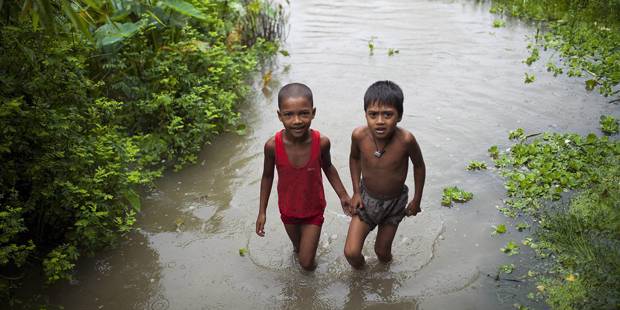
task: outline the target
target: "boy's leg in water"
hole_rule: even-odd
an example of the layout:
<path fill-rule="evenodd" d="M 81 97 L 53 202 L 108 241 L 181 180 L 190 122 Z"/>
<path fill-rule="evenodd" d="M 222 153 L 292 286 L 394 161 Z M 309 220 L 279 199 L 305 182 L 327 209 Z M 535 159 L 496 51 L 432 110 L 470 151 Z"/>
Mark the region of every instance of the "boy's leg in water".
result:
<path fill-rule="evenodd" d="M 354 215 L 351 220 L 346 240 L 345 245 L 344 253 L 347 260 L 352 267 L 356 269 L 360 269 L 364 266 L 365 262 L 364 256 L 362 254 L 362 250 L 364 243 L 367 236 L 370 231 L 370 227 L 366 223 L 362 221 L 358 215 Z"/>
<path fill-rule="evenodd" d="M 287 234 L 293 245 L 295 253 L 299 253 L 299 247 L 301 236 L 301 225 L 295 224 L 284 224 Z"/>
<path fill-rule="evenodd" d="M 316 268 L 315 259 L 317 249 L 321 232 L 321 226 L 310 224 L 305 224 L 300 227 L 301 235 L 300 233 L 299 252 L 298 256 L 300 265 L 306 270 L 311 271 Z"/>
<path fill-rule="evenodd" d="M 375 243 L 375 252 L 379 260 L 384 263 L 390 262 L 392 259 L 392 252 L 391 254 L 392 245 L 398 226 L 399 225 L 387 224 L 383 224 L 378 226 L 378 230 L 377 237 Z"/>

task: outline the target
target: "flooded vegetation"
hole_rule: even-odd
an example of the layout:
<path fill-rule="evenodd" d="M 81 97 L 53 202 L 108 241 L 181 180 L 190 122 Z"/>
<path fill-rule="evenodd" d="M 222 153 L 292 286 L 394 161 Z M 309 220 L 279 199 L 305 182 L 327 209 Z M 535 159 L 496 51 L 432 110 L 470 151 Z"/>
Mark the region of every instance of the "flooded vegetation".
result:
<path fill-rule="evenodd" d="M 571 196 L 568 190 L 590 187 L 586 180 L 617 178 L 617 159 L 617 142 L 601 137 L 600 122 L 611 132 L 620 113 L 609 97 L 585 90 L 589 77 L 552 76 L 545 64 L 532 61 L 529 67 L 523 61 L 532 55 L 525 38 L 536 35 L 535 25 L 489 13 L 492 4 L 467 1 L 373 1 L 291 1 L 286 39 L 280 51 L 256 78 L 246 102 L 238 107 L 245 127 L 233 125 L 245 134 L 223 133 L 205 146 L 192 164 L 177 171 L 167 171 L 143 194 L 135 230 L 125 236 L 117 246 L 78 261 L 71 281 L 59 282 L 40 291 L 37 277 L 33 277 L 27 294 L 33 293 L 43 302 L 69 309 L 99 308 L 138 309 L 486 309 L 546 308 L 545 302 L 561 308 L 563 298 L 583 288 L 582 274 L 589 271 L 597 282 L 612 285 L 614 278 L 602 278 L 592 271 L 571 269 L 577 260 L 599 259 L 608 274 L 615 274 L 613 220 L 600 227 L 612 255 L 598 255 L 603 247 L 583 247 L 585 256 L 565 256 L 561 278 L 539 278 L 544 269 L 535 268 L 542 256 L 566 252 L 552 246 L 536 252 L 541 244 L 566 242 L 561 235 L 548 233 L 565 221 L 583 222 L 573 214 L 586 212 L 591 222 L 618 211 L 617 202 L 617 189 L 594 186 L 580 195 L 568 213 L 551 221 L 537 216 L 549 210 L 536 203 L 539 213 L 527 213 L 519 202 L 558 198 L 565 203 Z M 278 88 L 290 82 L 302 82 L 312 87 L 317 114 L 312 126 L 331 137 L 332 159 L 347 189 L 351 188 L 348 167 L 351 130 L 365 123 L 362 98 L 365 90 L 374 80 L 395 80 L 405 92 L 404 115 L 400 125 L 414 133 L 425 156 L 427 175 L 421 214 L 402 221 L 394 242 L 394 261 L 387 266 L 378 262 L 370 244 L 363 246 L 369 267 L 362 271 L 353 271 L 342 254 L 349 218 L 343 214 L 337 195 L 326 189 L 327 208 L 317 256 L 317 269 L 311 274 L 300 269 L 279 217 L 276 198 L 269 202 L 264 239 L 254 233 L 264 141 L 282 127 L 276 118 Z M 578 161 L 588 161 L 577 156 L 578 148 L 610 157 L 602 169 L 581 171 L 577 162 L 559 179 L 541 172 L 552 157 L 567 156 Z M 589 214 L 584 201 L 596 201 L 605 212 Z M 539 47 L 538 57 L 548 59 L 554 52 Z M 548 295 L 550 286 L 571 283 L 564 292 L 559 287 Z M 533 230 L 542 229 L 546 238 L 532 238 Z M 529 181 L 548 178 L 549 186 Z M 530 176 L 534 168 L 535 161 L 540 175 Z M 600 115 L 609 115 L 613 120 L 603 120 Z M 523 83 L 528 75 L 534 83 Z M 413 175 L 406 182 L 412 188 Z"/>

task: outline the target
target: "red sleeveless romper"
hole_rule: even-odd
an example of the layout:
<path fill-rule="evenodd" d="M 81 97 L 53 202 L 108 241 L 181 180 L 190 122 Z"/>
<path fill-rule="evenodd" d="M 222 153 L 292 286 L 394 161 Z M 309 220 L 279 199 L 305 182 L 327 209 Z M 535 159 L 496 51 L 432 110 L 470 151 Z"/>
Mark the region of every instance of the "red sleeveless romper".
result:
<path fill-rule="evenodd" d="M 312 224 L 321 226 L 323 222 L 323 213 L 326 205 L 322 181 L 321 164 L 320 133 L 315 130 L 310 130 L 311 138 L 311 153 L 310 158 L 304 166 L 300 167 L 295 167 L 290 164 L 284 147 L 283 134 L 284 130 L 275 133 L 275 162 L 278 174 L 278 182 L 277 186 L 278 196 L 278 204 L 282 221 L 286 224 Z"/>

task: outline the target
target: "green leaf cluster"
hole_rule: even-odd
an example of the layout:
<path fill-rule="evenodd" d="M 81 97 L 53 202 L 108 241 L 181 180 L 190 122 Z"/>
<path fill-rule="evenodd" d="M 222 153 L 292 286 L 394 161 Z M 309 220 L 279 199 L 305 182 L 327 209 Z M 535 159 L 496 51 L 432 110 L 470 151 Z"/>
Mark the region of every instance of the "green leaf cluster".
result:
<path fill-rule="evenodd" d="M 619 130 L 618 120 L 613 117 L 614 116 L 608 115 L 604 115 L 600 117 L 600 121 L 601 131 L 607 135 L 618 134 Z"/>
<path fill-rule="evenodd" d="M 40 263 L 49 282 L 69 278 L 77 259 L 115 242 L 119 236 L 131 230 L 140 209 L 140 188 L 151 184 L 167 168 L 178 169 L 195 161 L 202 147 L 221 132 L 243 130 L 237 107 L 249 90 L 247 82 L 258 65 L 277 50 L 277 33 L 241 33 L 254 29 L 246 25 L 250 17 L 283 26 L 282 6 L 270 7 L 270 2 L 168 0 L 150 1 L 89 1 L 51 1 L 24 1 L 47 4 L 36 8 L 5 1 L 0 7 L 3 18 L 0 22 L 0 146 L 0 268 L 22 269 L 27 261 Z M 10 287 L 1 279 L 0 287 Z"/>
<path fill-rule="evenodd" d="M 547 61 L 547 69 L 555 75 L 566 72 L 570 76 L 586 76 L 585 86 L 588 91 L 598 87 L 599 92 L 606 96 L 617 96 L 620 91 L 616 87 L 620 81 L 620 50 L 617 45 L 620 40 L 620 2 L 615 0 L 610 1 L 604 0 L 577 1 L 567 0 L 549 0 L 533 1 L 511 0 L 493 0 L 491 12 L 503 16 L 510 16 L 522 18 L 536 23 L 539 28 L 528 47 L 530 55 L 524 62 L 529 65 L 538 60 L 540 50 L 554 50 L 552 55 Z M 525 82 L 530 83 L 534 81 L 534 76 L 526 74 Z"/>
<path fill-rule="evenodd" d="M 472 171 L 473 170 L 486 170 L 487 168 L 487 166 L 485 162 L 472 160 L 468 165 L 466 168 L 466 170 Z"/>
<path fill-rule="evenodd" d="M 545 264 L 547 271 L 538 277 L 547 303 L 554 309 L 601 309 L 612 308 L 619 303 L 615 292 L 620 290 L 620 194 L 620 143 L 605 136 L 552 133 L 545 133 L 531 141 L 527 138 L 520 139 L 504 152 L 498 152 L 495 161 L 500 167 L 500 174 L 505 177 L 505 184 L 509 198 L 503 208 L 509 215 L 526 215 L 538 223 L 534 236 L 525 238 L 523 244 L 533 249 L 539 257 L 545 259 L 552 258 L 551 264 Z M 505 253 L 514 253 L 516 245 L 502 248 Z M 530 226 L 522 222 L 516 226 L 519 231 L 526 229 Z"/>
<path fill-rule="evenodd" d="M 465 191 L 455 186 L 451 186 L 453 187 L 448 187 L 443 189 L 443 193 L 441 202 L 442 206 L 448 207 L 452 206 L 452 201 L 460 203 L 470 201 L 473 197 L 473 193 Z"/>

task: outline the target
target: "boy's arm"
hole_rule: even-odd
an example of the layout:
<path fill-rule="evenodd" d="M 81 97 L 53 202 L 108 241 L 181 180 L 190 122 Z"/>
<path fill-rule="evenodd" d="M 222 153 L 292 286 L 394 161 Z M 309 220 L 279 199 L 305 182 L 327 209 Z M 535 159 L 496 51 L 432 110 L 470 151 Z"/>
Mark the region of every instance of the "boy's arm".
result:
<path fill-rule="evenodd" d="M 413 166 L 414 180 L 415 191 L 413 199 L 409 204 L 406 211 L 407 216 L 415 215 L 421 211 L 421 207 L 420 207 L 424 185 L 425 183 L 426 169 L 421 150 L 414 136 L 411 133 L 407 140 L 409 157 L 412 162 Z"/>
<path fill-rule="evenodd" d="M 265 235 L 264 230 L 264 225 L 266 221 L 266 211 L 274 177 L 275 157 L 275 141 L 273 137 L 265 143 L 264 150 L 264 164 L 260 188 L 259 212 L 256 223 L 256 234 L 262 237 Z"/>
<path fill-rule="evenodd" d="M 361 176 L 361 153 L 359 147 L 359 136 L 361 135 L 363 128 L 358 128 L 353 131 L 351 139 L 351 147 L 349 161 L 349 165 L 352 182 L 353 190 L 353 196 L 351 202 L 352 213 L 356 213 L 357 208 L 363 208 L 361 201 L 361 192 L 360 188 Z"/>
<path fill-rule="evenodd" d="M 341 205 L 346 212 L 348 212 L 350 198 L 347 192 L 342 183 L 336 168 L 333 165 L 331 161 L 331 155 L 330 151 L 331 147 L 331 144 L 329 140 L 326 136 L 321 136 L 320 144 L 321 146 L 321 162 L 322 168 L 328 180 L 338 196 L 341 202 Z"/>

